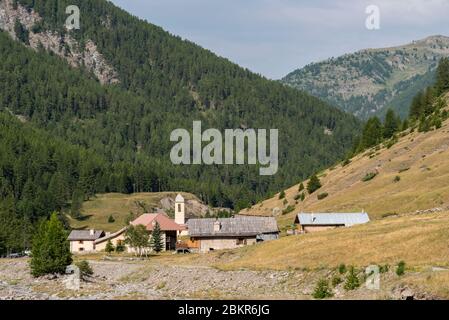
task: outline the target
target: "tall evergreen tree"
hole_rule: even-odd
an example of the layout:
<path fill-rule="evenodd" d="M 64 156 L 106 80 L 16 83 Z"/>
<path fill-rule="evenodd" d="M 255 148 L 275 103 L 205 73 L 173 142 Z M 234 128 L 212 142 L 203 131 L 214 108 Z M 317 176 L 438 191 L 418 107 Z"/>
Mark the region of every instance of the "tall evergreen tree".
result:
<path fill-rule="evenodd" d="M 81 212 L 82 204 L 84 200 L 84 196 L 81 190 L 79 189 L 77 189 L 73 192 L 71 204 L 71 209 L 70 213 L 73 218 L 77 218 L 81 217 Z"/>
<path fill-rule="evenodd" d="M 382 125 L 378 117 L 371 117 L 367 122 L 364 127 L 360 143 L 359 150 L 363 150 L 367 148 L 369 148 L 376 145 L 382 141 L 383 136 L 382 132 L 383 130 Z"/>
<path fill-rule="evenodd" d="M 409 113 L 409 117 L 413 119 L 418 119 L 423 112 L 423 105 L 422 103 L 424 94 L 422 93 L 424 92 L 418 92 L 414 97 L 411 104 Z"/>
<path fill-rule="evenodd" d="M 151 246 L 154 251 L 158 253 L 161 251 L 162 251 L 163 247 L 161 231 L 159 223 L 156 220 L 155 226 L 154 224 L 153 230 L 151 234 Z"/>
<path fill-rule="evenodd" d="M 392 137 L 398 130 L 401 123 L 400 118 L 396 116 L 393 110 L 389 109 L 386 114 L 385 118 L 383 134 L 383 137 L 387 139 Z"/>
<path fill-rule="evenodd" d="M 449 91 L 449 58 L 445 57 L 440 60 L 437 70 L 437 77 L 435 86 L 436 88 L 436 94 L 439 95 L 447 91 Z"/>
<path fill-rule="evenodd" d="M 31 272 L 35 277 L 51 273 L 64 273 L 67 266 L 71 264 L 72 258 L 67 238 L 67 234 L 58 218 L 57 213 L 53 212 L 48 221 L 42 221 L 39 226 L 36 234 L 33 239 L 32 246 L 32 258 L 30 262 Z"/>

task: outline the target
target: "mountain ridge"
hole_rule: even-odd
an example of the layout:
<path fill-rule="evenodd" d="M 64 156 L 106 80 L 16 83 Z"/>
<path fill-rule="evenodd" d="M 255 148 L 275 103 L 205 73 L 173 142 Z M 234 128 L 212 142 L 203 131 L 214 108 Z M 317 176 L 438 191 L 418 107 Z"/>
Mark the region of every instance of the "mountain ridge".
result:
<path fill-rule="evenodd" d="M 437 35 L 424 38 L 405 45 L 382 48 L 374 48 L 364 49 L 338 57 L 307 65 L 290 73 L 281 80 L 284 84 L 306 91 L 323 99 L 334 105 L 363 119 L 376 115 L 383 116 L 390 107 L 404 119 L 408 114 L 408 108 L 414 94 L 428 86 L 433 80 L 436 66 L 440 58 L 449 56 L 449 37 Z"/>

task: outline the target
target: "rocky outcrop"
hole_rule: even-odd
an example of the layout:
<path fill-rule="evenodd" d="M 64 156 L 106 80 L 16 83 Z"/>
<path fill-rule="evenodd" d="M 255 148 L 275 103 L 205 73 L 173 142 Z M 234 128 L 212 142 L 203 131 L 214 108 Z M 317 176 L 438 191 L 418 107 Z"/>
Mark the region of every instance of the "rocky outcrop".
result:
<path fill-rule="evenodd" d="M 400 285 L 394 288 L 393 287 L 392 296 L 393 298 L 399 300 L 438 300 L 438 297 L 435 296 L 415 289 L 409 286 L 405 285 Z"/>
<path fill-rule="evenodd" d="M 221 211 L 231 212 L 230 208 L 214 208 L 207 205 L 199 201 L 194 199 L 190 199 L 185 202 L 187 216 L 188 218 L 199 217 L 204 217 L 209 211 L 209 214 L 214 215 Z M 175 207 L 175 203 L 174 198 L 170 197 L 165 197 L 160 200 L 160 204 L 162 209 L 168 211 L 174 211 Z"/>
<path fill-rule="evenodd" d="M 97 45 L 91 40 L 87 40 L 83 49 L 79 44 L 70 34 L 60 35 L 59 33 L 50 31 L 34 32 L 33 27 L 43 19 L 33 10 L 29 11 L 25 8 L 19 5 L 15 8 L 13 7 L 12 0 L 2 0 L 0 3 L 0 29 L 6 31 L 15 39 L 17 39 L 14 29 L 15 23 L 17 19 L 29 33 L 29 41 L 28 46 L 36 50 L 42 45 L 47 50 L 63 58 L 73 67 L 77 67 L 84 66 L 96 76 L 100 83 L 105 84 L 111 84 L 119 82 L 117 73 L 98 50 Z"/>

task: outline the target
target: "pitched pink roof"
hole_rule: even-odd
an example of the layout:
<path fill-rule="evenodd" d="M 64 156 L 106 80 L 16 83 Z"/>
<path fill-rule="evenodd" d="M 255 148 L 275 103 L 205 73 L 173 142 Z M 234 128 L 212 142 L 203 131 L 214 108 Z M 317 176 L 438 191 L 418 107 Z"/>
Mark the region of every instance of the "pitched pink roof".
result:
<path fill-rule="evenodd" d="M 153 229 L 153 223 L 158 222 L 162 231 L 178 231 L 185 230 L 185 227 L 180 225 L 176 223 L 166 215 L 162 213 L 156 213 L 150 214 L 146 213 L 148 214 L 143 214 L 130 223 L 135 226 L 140 224 L 145 226 L 147 230 L 152 231 Z"/>

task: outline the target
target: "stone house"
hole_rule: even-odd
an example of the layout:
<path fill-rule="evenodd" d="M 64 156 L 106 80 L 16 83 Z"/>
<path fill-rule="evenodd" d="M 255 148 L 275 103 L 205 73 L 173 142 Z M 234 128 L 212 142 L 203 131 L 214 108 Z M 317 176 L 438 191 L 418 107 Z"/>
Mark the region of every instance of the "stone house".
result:
<path fill-rule="evenodd" d="M 95 241 L 105 235 L 104 231 L 91 229 L 89 230 L 72 230 L 69 235 L 68 240 L 70 244 L 70 251 L 73 253 L 88 252 L 92 252 L 97 250 L 96 246 Z"/>
<path fill-rule="evenodd" d="M 327 230 L 342 227 L 347 227 L 359 224 L 363 224 L 370 221 L 368 214 L 365 211 L 360 213 L 299 213 L 295 218 L 294 222 L 296 226 L 296 232 L 301 233 L 309 233 Z"/>
<path fill-rule="evenodd" d="M 263 241 L 278 239 L 279 235 L 279 231 L 275 217 L 243 216 L 237 216 L 230 218 L 217 218 L 189 219 L 187 222 L 188 233 L 190 238 L 189 245 L 191 249 L 196 250 L 203 253 L 215 250 L 226 249 L 231 249 L 254 244 Z"/>

